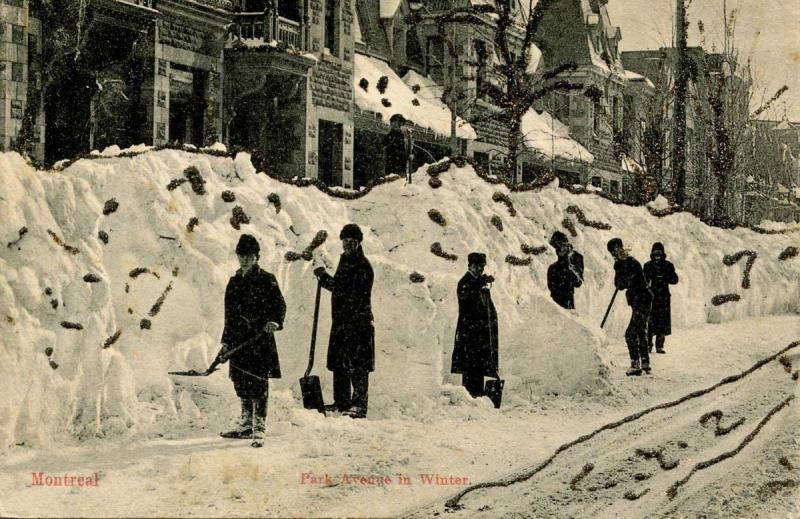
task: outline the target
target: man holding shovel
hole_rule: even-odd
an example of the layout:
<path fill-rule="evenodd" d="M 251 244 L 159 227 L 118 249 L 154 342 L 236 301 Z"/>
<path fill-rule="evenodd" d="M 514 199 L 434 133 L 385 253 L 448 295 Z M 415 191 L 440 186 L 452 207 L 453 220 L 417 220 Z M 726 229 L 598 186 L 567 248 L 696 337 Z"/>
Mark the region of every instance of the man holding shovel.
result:
<path fill-rule="evenodd" d="M 325 406 L 326 411 L 340 411 L 354 418 L 365 418 L 367 414 L 369 375 L 374 369 L 374 329 L 371 302 L 371 293 L 374 276 L 373 270 L 362 249 L 363 234 L 358 225 L 351 223 L 344 226 L 340 233 L 343 250 L 335 275 L 331 277 L 323 267 L 317 267 L 314 272 L 321 287 L 331 291 L 332 322 L 327 357 L 327 368 L 333 372 L 333 404 Z"/>
<path fill-rule="evenodd" d="M 652 300 L 652 295 L 646 283 L 641 264 L 624 249 L 622 239 L 613 237 L 607 244 L 607 249 L 614 259 L 615 277 L 614 281 L 616 290 L 626 290 L 626 299 L 631 309 L 631 318 L 625 333 L 625 337 L 631 361 L 631 366 L 625 374 L 632 375 L 641 375 L 643 371 L 649 374 L 651 370 L 649 359 L 649 349 L 647 333 L 648 322 Z"/>
<path fill-rule="evenodd" d="M 233 383 L 235 391 L 241 402 L 241 417 L 234 429 L 220 434 L 225 438 L 253 438 L 255 446 L 263 440 L 267 412 L 268 378 L 280 378 L 281 374 L 274 332 L 282 329 L 286 308 L 285 302 L 274 275 L 261 269 L 258 263 L 260 248 L 256 237 L 243 233 L 236 247 L 236 253 L 241 267 L 229 281 L 225 295 L 225 318 L 221 350 L 212 367 L 230 360 L 229 375 Z"/>
<path fill-rule="evenodd" d="M 497 315 L 489 293 L 489 284 L 493 282 L 494 278 L 483 273 L 486 263 L 486 257 L 484 253 L 473 252 L 468 255 L 468 270 L 458 283 L 457 291 L 458 305 L 458 317 L 451 368 L 451 373 L 460 373 L 462 377 L 462 384 L 473 398 L 484 396 L 484 376 L 498 378 L 498 330 Z"/>

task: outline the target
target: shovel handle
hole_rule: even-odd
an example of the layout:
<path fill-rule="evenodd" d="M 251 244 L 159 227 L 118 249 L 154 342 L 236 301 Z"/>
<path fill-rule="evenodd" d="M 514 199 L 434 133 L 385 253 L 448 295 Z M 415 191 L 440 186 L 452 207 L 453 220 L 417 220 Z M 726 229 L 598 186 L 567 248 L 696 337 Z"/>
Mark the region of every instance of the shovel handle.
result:
<path fill-rule="evenodd" d="M 312 330 L 310 347 L 309 360 L 307 368 L 304 377 L 308 377 L 312 371 L 314 360 L 316 341 L 317 330 L 321 293 L 321 284 L 318 280 L 317 285 L 315 299 L 314 315 L 312 325 Z"/>
<path fill-rule="evenodd" d="M 601 323 L 601 329 L 603 328 L 605 324 L 613 304 L 615 300 L 617 294 L 619 290 L 615 288 L 615 291 L 612 297 Z"/>

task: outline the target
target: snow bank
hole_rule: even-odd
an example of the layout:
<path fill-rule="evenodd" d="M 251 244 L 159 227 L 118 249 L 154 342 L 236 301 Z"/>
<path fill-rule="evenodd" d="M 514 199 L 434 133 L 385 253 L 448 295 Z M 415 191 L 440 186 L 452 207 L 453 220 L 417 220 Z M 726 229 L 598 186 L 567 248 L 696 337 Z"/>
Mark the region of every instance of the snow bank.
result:
<path fill-rule="evenodd" d="M 284 378 L 273 383 L 271 418 L 301 426 L 315 418 L 301 408 L 297 380 L 305 370 L 313 309 L 315 263 L 334 269 L 342 249 L 336 237 L 341 226 L 353 220 L 365 230 L 364 248 L 375 270 L 376 371 L 371 378 L 370 418 L 403 417 L 421 419 L 446 407 L 489 405 L 469 400 L 449 370 L 457 308 L 454 290 L 472 250 L 488 253 L 487 271 L 497 277 L 492 294 L 500 317 L 500 363 L 509 406 L 522 405 L 539 394 L 604 391 L 605 385 L 604 351 L 609 341 L 598 326 L 612 291 L 612 265 L 604 245 L 611 236 L 621 236 L 637 258 L 646 260 L 651 242 L 662 240 L 683 281 L 673 290 L 673 326 L 682 327 L 749 316 L 798 311 L 796 260 L 778 261 L 778 254 L 794 241 L 791 235 L 764 236 L 747 230 L 725 231 L 707 227 L 683 213 L 657 220 L 643 208 L 620 207 L 594 195 L 575 196 L 552 186 L 539 192 L 513 193 L 480 180 L 470 168 L 442 173 L 443 188 L 432 189 L 420 179 L 411 185 L 395 182 L 379 186 L 363 199 L 348 201 L 331 198 L 312 187 L 298 188 L 256 173 L 246 153 L 233 159 L 165 149 L 129 158 L 79 160 L 62 171 L 34 171 L 18 154 L 0 154 L 0 235 L 10 246 L 0 248 L 0 443 L 38 445 L 59 438 L 100 436 L 110 434 L 156 434 L 168 429 L 222 424 L 237 411 L 231 384 L 221 372 L 206 378 L 169 377 L 167 370 L 204 369 L 216 353 L 222 326 L 224 285 L 238 266 L 233 250 L 241 232 L 253 233 L 262 244 L 261 266 L 275 274 L 288 302 L 287 322 L 277 338 Z M 555 259 L 551 251 L 532 257 L 529 266 L 512 266 L 504 261 L 508 253 L 522 258 L 521 245 L 540 246 L 560 227 L 570 205 L 581 207 L 587 219 L 608 222 L 614 229 L 602 232 L 576 223 L 575 247 L 586 257 L 586 284 L 577 294 L 578 311 L 570 312 L 553 305 L 546 291 L 546 266 Z M 325 394 L 330 395 L 331 377 L 324 367 L 330 319 L 329 294 L 324 294 L 315 372 L 321 375 Z M 740 288 L 742 265 L 724 267 L 721 256 L 745 249 L 758 251 L 749 291 Z M 302 251 L 322 228 L 332 237 L 314 252 L 314 262 L 284 260 L 287 251 Z M 614 341 L 621 340 L 629 311 L 620 297 L 606 328 Z M 193 165 L 205 181 L 205 194 L 197 194 L 190 182 L 167 189 Z M 742 295 L 740 301 L 713 308 L 710 297 L 732 291 Z M 234 206 L 239 206 L 251 220 L 238 231 L 230 224 Z M 428 252 L 433 241 L 460 257 L 455 263 Z M 505 205 L 492 201 L 495 191 L 510 195 L 518 214 L 511 217 Z M 428 210 L 437 208 L 448 221 L 444 228 L 428 219 Z M 281 198 L 280 213 L 266 199 L 273 192 Z M 412 283 L 408 277 L 414 270 L 426 276 L 423 283 Z M 220 195 L 231 190 L 236 200 L 227 204 Z M 491 222 L 493 216 L 503 221 L 502 233 Z M 188 230 L 191 217 L 199 222 Z"/>

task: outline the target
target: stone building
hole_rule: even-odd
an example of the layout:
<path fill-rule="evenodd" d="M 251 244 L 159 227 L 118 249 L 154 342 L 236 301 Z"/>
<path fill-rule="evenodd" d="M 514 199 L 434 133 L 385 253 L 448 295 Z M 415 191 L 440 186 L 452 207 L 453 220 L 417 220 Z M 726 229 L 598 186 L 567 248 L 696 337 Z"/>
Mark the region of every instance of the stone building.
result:
<path fill-rule="evenodd" d="M 480 12 L 480 8 L 487 3 L 481 0 L 423 0 L 419 3 L 426 16 L 422 17 L 416 28 L 424 64 L 424 73 L 441 87 L 443 96 L 459 115 L 474 127 L 475 137 L 467 140 L 460 152 L 472 157 L 489 173 L 502 174 L 508 154 L 509 132 L 488 92 L 489 85 L 501 87 L 504 79 L 499 71 L 503 61 L 495 45 L 496 23 L 492 15 Z M 545 105 L 527 111 L 522 120 L 520 153 L 513 182 L 529 182 L 546 170 L 553 170 L 569 183 L 578 183 L 593 159 L 592 154 L 572 137 L 570 129 L 553 115 L 553 107 Z M 452 9 L 472 10 L 471 20 L 444 24 L 443 35 L 436 20 Z M 515 54 L 522 52 L 524 29 L 516 23 L 508 29 L 509 45 Z M 528 71 L 532 73 L 542 67 L 541 54 L 534 45 L 526 51 L 530 56 Z"/>
<path fill-rule="evenodd" d="M 29 149 L 37 160 L 50 162 L 114 144 L 124 147 L 140 143 L 159 145 L 174 141 L 201 145 L 220 138 L 222 127 L 222 52 L 231 4 L 226 0 L 138 0 L 134 1 L 94 0 L 86 3 L 76 20 L 47 3 L 32 8 L 27 0 L 4 3 L 2 14 L 6 56 L 9 60 L 2 90 L 7 109 L 2 120 L 2 144 L 5 149 L 14 148 L 27 116 L 31 119 L 32 144 Z"/>
<path fill-rule="evenodd" d="M 2 41 L 2 65 L 0 65 L 0 117 L 0 150 L 15 149 L 17 139 L 22 126 L 24 111 L 29 99 L 38 104 L 36 93 L 36 83 L 41 80 L 36 61 L 41 48 L 41 26 L 38 19 L 31 14 L 29 0 L 6 0 L 0 7 L 0 41 Z M 44 117 L 39 115 L 33 123 L 33 136 L 35 140 L 32 150 L 34 156 L 43 158 L 44 150 Z"/>
<path fill-rule="evenodd" d="M 262 153 L 273 173 L 286 177 L 316 177 L 331 185 L 354 187 L 352 80 L 353 76 L 354 28 L 353 0 L 276 0 L 238 0 L 234 17 L 234 33 L 226 45 L 225 56 L 226 76 L 224 138 L 229 145 L 240 145 Z"/>
<path fill-rule="evenodd" d="M 544 13 L 539 29 L 534 36 L 534 41 L 541 50 L 543 66 L 550 70 L 570 64 L 575 69 L 563 75 L 570 82 L 583 85 L 584 89 L 567 93 L 554 92 L 544 99 L 542 105 L 550 108 L 555 116 L 569 126 L 571 135 L 595 156 L 591 166 L 581 173 L 580 182 L 598 187 L 613 197 L 623 198 L 623 184 L 633 182 L 632 177 L 623 171 L 622 159 L 623 117 L 624 95 L 628 81 L 622 62 L 619 46 L 622 36 L 620 28 L 612 25 L 606 6 L 608 0 L 565 0 L 553 3 Z"/>

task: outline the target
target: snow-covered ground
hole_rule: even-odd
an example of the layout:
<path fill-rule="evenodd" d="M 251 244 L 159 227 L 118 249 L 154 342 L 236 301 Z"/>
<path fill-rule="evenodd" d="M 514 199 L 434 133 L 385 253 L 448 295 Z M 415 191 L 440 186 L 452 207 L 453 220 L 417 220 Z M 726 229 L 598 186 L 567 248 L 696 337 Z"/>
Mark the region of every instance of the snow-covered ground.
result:
<path fill-rule="evenodd" d="M 443 173 L 443 188 L 431 189 L 421 171 L 407 187 L 400 181 L 380 186 L 358 201 L 334 200 L 313 187 L 298 188 L 255 173 L 246 153 L 233 159 L 164 149 L 133 157 L 81 160 L 58 172 L 33 171 L 17 154 L 0 155 L 0 236 L 9 246 L 0 248 L 0 444 L 6 466 L 0 484 L 0 514 L 40 515 L 63 503 L 59 513 L 85 515 L 381 515 L 398 513 L 455 491 L 447 486 L 318 485 L 301 482 L 302 473 L 404 475 L 417 479 L 420 472 L 480 480 L 529 464 L 568 439 L 653 402 L 721 378 L 796 338 L 794 319 L 764 317 L 798 312 L 797 258 L 778 259 L 797 240 L 795 235 L 761 235 L 745 229 L 730 231 L 709 228 L 687 214 L 655 218 L 644 208 L 619 207 L 595 195 L 572 195 L 553 186 L 537 192 L 510 193 L 506 187 L 487 184 L 466 167 Z M 364 249 L 375 270 L 376 371 L 370 378 L 370 408 L 368 421 L 324 417 L 301 408 L 298 382 L 307 361 L 316 264 L 335 267 L 340 251 L 338 229 L 352 220 L 365 231 Z M 167 370 L 204 369 L 218 350 L 225 282 L 238 266 L 233 250 L 241 231 L 256 235 L 262 244 L 261 266 L 275 274 L 288 303 L 287 322 L 277 338 L 284 378 L 272 382 L 269 415 L 270 442 L 260 452 L 215 438 L 236 413 L 237 402 L 223 371 L 206 378 L 169 377 Z M 613 268 L 604 243 L 613 236 L 620 236 L 643 263 L 653 241 L 662 241 L 682 280 L 673 291 L 673 327 L 680 331 L 667 343 L 671 354 L 657 359 L 654 378 L 624 380 L 618 375 L 627 362 L 622 338 L 629 311 L 619 297 L 604 332 L 598 326 L 613 290 Z M 503 409 L 497 412 L 486 400 L 472 401 L 448 370 L 456 315 L 455 288 L 472 250 L 486 251 L 500 323 L 500 370 L 507 382 Z M 575 224 L 574 246 L 585 256 L 586 282 L 577 292 L 575 313 L 557 307 L 546 292 L 546 266 L 554 260 L 553 251 L 527 256 L 521 246 L 543 246 L 566 217 Z M 30 488 L 30 471 L 102 473 L 102 491 Z M 322 310 L 316 373 L 321 375 L 324 394 L 330 395 L 330 375 L 324 368 L 330 312 L 326 297 Z M 749 290 L 741 287 L 745 259 L 726 267 L 722 256 L 745 250 L 756 251 Z M 323 228 L 330 236 L 309 261 L 286 261 L 286 251 L 302 251 Z M 193 165 L 205 181 L 200 195 L 189 182 L 167 189 Z M 453 263 L 429 252 L 434 241 L 460 258 Z M 714 307 L 712 296 L 737 292 L 742 300 Z M 611 224 L 611 231 L 581 224 L 573 205 L 588 219 Z M 230 221 L 237 205 L 250 219 L 236 230 Z M 512 199 L 516 216 L 492 198 L 498 192 Z M 427 216 L 430 209 L 439 210 L 448 222 L 441 227 Z M 504 262 L 508 254 L 531 262 L 523 267 Z M 266 200 L 272 192 L 281 198 L 280 211 Z M 422 284 L 409 281 L 412 271 L 425 275 Z M 231 191 L 236 201 L 223 201 L 222 192 Z"/>

